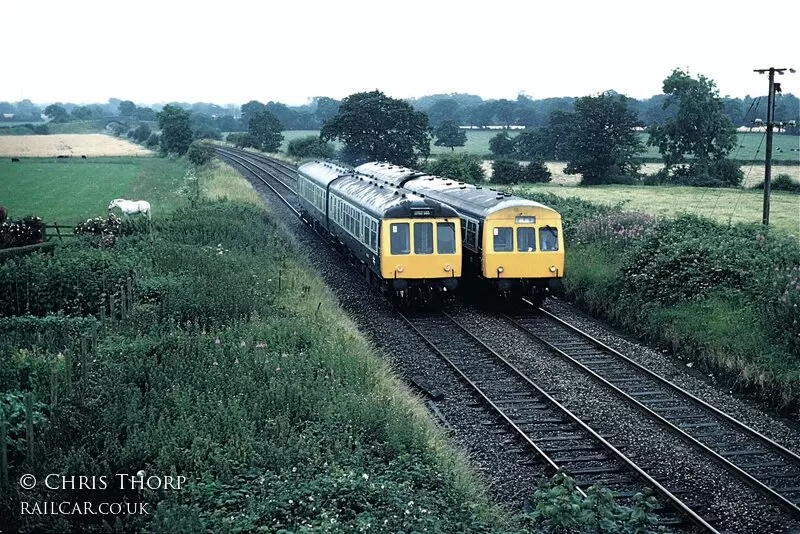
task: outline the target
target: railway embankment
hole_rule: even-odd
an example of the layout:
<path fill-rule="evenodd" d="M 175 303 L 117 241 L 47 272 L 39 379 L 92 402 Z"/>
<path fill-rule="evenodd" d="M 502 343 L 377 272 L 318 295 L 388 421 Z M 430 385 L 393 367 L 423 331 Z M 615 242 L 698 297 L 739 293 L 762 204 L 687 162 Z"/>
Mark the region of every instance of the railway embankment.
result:
<path fill-rule="evenodd" d="M 3 531 L 100 531 L 104 520 L 119 531 L 275 531 L 317 528 L 333 531 L 459 531 L 503 528 L 502 514 L 496 513 L 459 455 L 453 451 L 419 404 L 395 379 L 338 307 L 330 292 L 296 252 L 296 245 L 273 215 L 262 207 L 226 202 L 200 203 L 194 208 L 124 226 L 113 247 L 100 247 L 100 235 L 58 246 L 52 254 L 34 254 L 0 263 L 0 335 L 4 340 L 0 380 L 8 447 L 0 505 Z M 102 503 L 146 503 L 133 514 L 22 513 L 56 502 L 91 503 L 96 511 Z M 87 476 L 92 485 L 62 484 L 62 476 Z M 32 474 L 40 483 L 20 485 L 23 474 Z"/>
<path fill-rule="evenodd" d="M 661 346 L 716 383 L 756 397 L 796 418 L 800 399 L 800 247 L 796 237 L 769 231 L 760 225 L 726 225 L 691 216 L 659 220 L 644 214 L 624 213 L 615 208 L 595 205 L 575 198 L 565 199 L 552 195 L 532 197 L 552 205 L 562 213 L 568 250 L 565 283 L 568 298 L 588 314 L 603 318 L 632 335 Z"/>

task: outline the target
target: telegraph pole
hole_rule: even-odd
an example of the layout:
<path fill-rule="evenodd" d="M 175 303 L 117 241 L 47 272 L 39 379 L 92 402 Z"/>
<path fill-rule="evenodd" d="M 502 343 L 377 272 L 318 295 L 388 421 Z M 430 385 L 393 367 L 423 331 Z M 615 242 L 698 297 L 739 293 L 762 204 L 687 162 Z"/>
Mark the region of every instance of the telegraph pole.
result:
<path fill-rule="evenodd" d="M 794 69 L 780 68 L 771 67 L 768 69 L 755 69 L 754 72 L 763 73 L 768 72 L 769 82 L 768 103 L 767 107 L 766 140 L 765 170 L 762 224 L 769 225 L 771 174 L 772 158 L 773 136 L 775 97 L 776 87 L 780 93 L 780 85 L 774 82 L 775 73 L 783 75 L 787 69 L 794 73 Z"/>

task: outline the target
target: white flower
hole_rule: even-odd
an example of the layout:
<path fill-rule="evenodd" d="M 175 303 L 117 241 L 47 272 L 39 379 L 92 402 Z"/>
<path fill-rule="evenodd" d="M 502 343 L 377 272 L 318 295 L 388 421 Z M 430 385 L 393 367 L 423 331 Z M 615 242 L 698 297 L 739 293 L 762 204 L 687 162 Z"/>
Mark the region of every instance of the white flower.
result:
<path fill-rule="evenodd" d="M 369 478 L 369 475 L 365 473 L 363 475 L 362 473 L 362 477 L 366 482 Z"/>

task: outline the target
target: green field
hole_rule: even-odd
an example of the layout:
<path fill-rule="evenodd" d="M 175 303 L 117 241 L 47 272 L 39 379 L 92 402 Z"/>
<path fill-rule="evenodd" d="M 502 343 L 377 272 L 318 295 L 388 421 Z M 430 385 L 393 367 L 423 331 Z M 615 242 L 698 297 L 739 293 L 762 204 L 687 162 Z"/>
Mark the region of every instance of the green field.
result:
<path fill-rule="evenodd" d="M 546 192 L 565 197 L 578 197 L 598 204 L 611 205 L 623 203 L 625 211 L 649 213 L 660 217 L 674 216 L 686 213 L 700 215 L 721 223 L 760 222 L 762 218 L 763 192 L 755 190 L 674 186 L 627 186 L 615 185 L 586 187 L 542 184 L 514 186 L 515 192 Z M 800 195 L 777 191 L 772 193 L 770 205 L 770 222 L 772 226 L 791 235 L 800 236 Z"/>
<path fill-rule="evenodd" d="M 22 163 L 12 163 L 7 160 L 0 161 L 0 203 L 8 209 L 10 219 L 15 219 L 30 215 L 40 216 L 45 222 L 73 225 L 86 219 L 106 215 L 108 202 L 115 198 L 142 199 L 151 202 L 154 217 L 186 202 L 186 195 L 178 192 L 183 182 L 175 176 L 182 176 L 186 169 L 186 163 L 162 158 L 139 157 L 135 158 L 101 158 L 86 160 L 25 159 Z"/>
<path fill-rule="evenodd" d="M 731 158 L 742 161 L 762 161 L 765 156 L 765 133 L 745 133 L 739 135 L 739 146 L 732 151 Z M 792 162 L 800 164 L 800 137 L 780 134 L 776 134 L 773 139 L 773 160 L 777 162 Z M 465 146 L 455 148 L 454 152 L 474 154 L 483 157 L 490 156 L 489 143 L 490 139 L 502 132 L 497 130 L 466 130 L 467 142 Z M 311 135 L 318 136 L 320 131 L 312 130 L 298 130 L 296 131 L 283 131 L 284 141 L 281 150 L 285 151 L 288 142 L 297 138 Z M 647 158 L 661 159 L 657 147 L 646 147 L 647 151 L 641 155 Z M 435 146 L 431 142 L 431 154 L 435 155 L 452 152 L 449 148 Z M 649 135 L 642 132 L 640 135 L 645 146 Z M 508 133 L 513 137 L 520 132 L 515 130 Z"/>

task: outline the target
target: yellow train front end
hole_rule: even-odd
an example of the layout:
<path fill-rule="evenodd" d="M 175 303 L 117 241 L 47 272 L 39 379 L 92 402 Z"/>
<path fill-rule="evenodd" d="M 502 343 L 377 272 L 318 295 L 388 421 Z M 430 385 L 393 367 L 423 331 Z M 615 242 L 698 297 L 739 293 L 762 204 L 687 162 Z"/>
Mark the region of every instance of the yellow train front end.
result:
<path fill-rule="evenodd" d="M 454 212 L 453 217 L 439 218 L 396 218 L 386 219 L 381 222 L 381 244 L 380 267 L 381 277 L 387 281 L 392 281 L 392 288 L 402 296 L 411 290 L 428 295 L 451 292 L 457 290 L 462 263 L 461 226 Z"/>
<path fill-rule="evenodd" d="M 544 206 L 515 206 L 495 210 L 484 218 L 481 246 L 483 252 L 481 266 L 482 276 L 496 285 L 499 292 L 514 294 L 540 301 L 549 294 L 560 290 L 564 271 L 564 248 L 561 218 L 560 213 Z"/>

